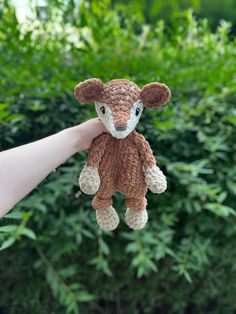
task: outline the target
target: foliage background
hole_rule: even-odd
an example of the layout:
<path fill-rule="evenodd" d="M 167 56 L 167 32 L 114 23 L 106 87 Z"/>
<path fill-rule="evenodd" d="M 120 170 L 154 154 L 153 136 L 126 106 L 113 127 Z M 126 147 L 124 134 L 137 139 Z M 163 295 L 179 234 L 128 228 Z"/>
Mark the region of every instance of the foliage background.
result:
<path fill-rule="evenodd" d="M 235 150 L 236 98 L 236 47 L 233 29 L 228 22 L 218 20 L 224 18 L 226 9 L 218 15 L 210 13 L 215 10 L 208 0 L 187 2 L 167 1 L 172 15 L 160 8 L 155 12 L 151 6 L 158 2 L 152 2 L 148 8 L 145 1 L 131 1 L 125 5 L 123 1 L 84 1 L 78 7 L 74 1 L 55 1 L 48 2 L 46 19 L 41 17 L 39 9 L 38 17 L 23 26 L 18 23 L 13 7 L 6 1 L 0 2 L 0 148 L 3 150 L 39 139 L 95 116 L 94 106 L 78 104 L 73 97 L 73 89 L 77 82 L 90 77 L 99 77 L 105 81 L 118 77 L 131 79 L 141 86 L 151 81 L 165 82 L 172 91 L 172 101 L 161 111 L 145 111 L 137 128 L 149 140 L 160 166 L 168 177 L 168 191 L 158 197 L 148 192 L 150 221 L 144 231 L 132 232 L 122 221 L 118 230 L 114 232 L 101 232 L 96 225 L 94 212 L 90 207 L 91 198 L 85 194 L 75 199 L 77 177 L 83 165 L 85 154 L 80 152 L 59 168 L 47 178 L 7 216 L 1 220 L 0 233 L 1 246 L 0 263 L 0 314 L 35 313 L 195 313 L 231 314 L 236 312 L 236 250 L 235 198 L 236 186 Z M 224 7 L 229 7 L 227 18 L 235 25 L 235 1 L 228 1 Z M 121 216 L 125 213 L 122 195 L 115 195 L 114 202 Z M 199 19 L 202 5 L 208 6 L 209 10 L 204 12 L 209 19 Z M 194 10 L 181 10 L 190 7 Z"/>

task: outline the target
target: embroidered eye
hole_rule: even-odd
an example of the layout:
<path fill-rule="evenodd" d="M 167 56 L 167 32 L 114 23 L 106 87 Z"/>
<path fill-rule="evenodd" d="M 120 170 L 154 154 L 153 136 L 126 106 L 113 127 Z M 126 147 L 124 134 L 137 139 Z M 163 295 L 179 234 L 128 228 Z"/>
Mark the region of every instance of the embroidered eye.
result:
<path fill-rule="evenodd" d="M 101 111 L 104 115 L 105 113 L 105 107 L 103 106 L 101 107 L 100 108 Z"/>
<path fill-rule="evenodd" d="M 138 116 L 140 112 L 140 108 L 136 108 L 135 115 Z"/>

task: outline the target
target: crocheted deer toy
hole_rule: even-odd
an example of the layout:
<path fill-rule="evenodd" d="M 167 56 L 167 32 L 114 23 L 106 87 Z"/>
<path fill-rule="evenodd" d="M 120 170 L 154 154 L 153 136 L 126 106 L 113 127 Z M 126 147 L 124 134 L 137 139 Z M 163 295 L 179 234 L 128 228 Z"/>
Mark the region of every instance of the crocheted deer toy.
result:
<path fill-rule="evenodd" d="M 126 211 L 125 216 L 125 220 L 129 227 L 135 230 L 142 229 L 145 225 L 148 219 L 146 208 L 147 202 L 145 196 L 148 188 L 154 193 L 161 193 L 165 191 L 167 186 L 166 178 L 162 172 L 158 167 L 149 144 L 142 135 L 136 132 L 135 129 L 144 108 L 160 108 L 167 102 L 171 95 L 169 88 L 165 85 L 157 82 L 146 85 L 141 89 L 131 81 L 123 79 L 118 79 L 112 80 L 104 85 L 100 79 L 92 78 L 80 83 L 75 87 L 75 96 L 81 103 L 90 102 L 94 102 L 98 116 L 104 124 L 109 133 L 103 133 L 94 140 L 90 148 L 86 164 L 79 177 L 79 183 L 81 191 L 87 194 L 96 194 L 92 202 L 92 206 L 96 209 L 96 216 L 97 222 L 103 230 L 113 230 L 119 225 L 119 217 L 112 205 L 112 195 L 117 191 L 123 192 L 125 196 Z"/>

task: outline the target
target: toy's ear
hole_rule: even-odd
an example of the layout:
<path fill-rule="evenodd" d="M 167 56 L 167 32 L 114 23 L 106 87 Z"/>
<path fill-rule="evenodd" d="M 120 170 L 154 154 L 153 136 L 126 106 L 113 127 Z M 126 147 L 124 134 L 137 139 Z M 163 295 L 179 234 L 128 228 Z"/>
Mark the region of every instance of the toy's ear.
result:
<path fill-rule="evenodd" d="M 75 87 L 74 92 L 76 99 L 83 103 L 86 102 L 94 102 L 98 100 L 102 93 L 104 89 L 104 88 L 103 84 L 101 80 L 96 78 L 90 78 L 92 79 L 88 79 L 80 83 Z"/>
<path fill-rule="evenodd" d="M 140 94 L 140 98 L 143 104 L 146 108 L 159 108 L 163 106 L 169 99 L 171 95 L 171 93 L 168 87 L 164 84 L 163 84 L 155 82 L 146 85 L 143 87 Z"/>

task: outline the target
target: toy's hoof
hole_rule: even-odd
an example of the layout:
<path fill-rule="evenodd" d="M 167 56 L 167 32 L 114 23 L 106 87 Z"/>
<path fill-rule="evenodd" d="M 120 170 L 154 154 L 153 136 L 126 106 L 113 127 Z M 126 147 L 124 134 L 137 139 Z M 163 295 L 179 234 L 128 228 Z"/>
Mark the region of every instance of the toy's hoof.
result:
<path fill-rule="evenodd" d="M 146 224 L 148 220 L 148 215 L 146 209 L 140 211 L 136 211 L 129 208 L 127 208 L 125 215 L 125 220 L 128 226 L 131 228 L 135 230 L 139 230 L 143 228 Z"/>
<path fill-rule="evenodd" d="M 111 205 L 108 209 L 102 210 L 96 210 L 96 218 L 97 222 L 101 229 L 105 230 L 106 231 L 110 231 L 116 229 L 119 223 L 119 217 L 117 213 L 113 207 Z"/>
<path fill-rule="evenodd" d="M 99 175 L 98 170 L 96 167 L 90 166 L 85 166 L 82 171 L 79 177 L 79 184 L 81 191 L 85 193 L 86 194 L 94 194 L 98 191 L 100 184 L 100 179 Z"/>

